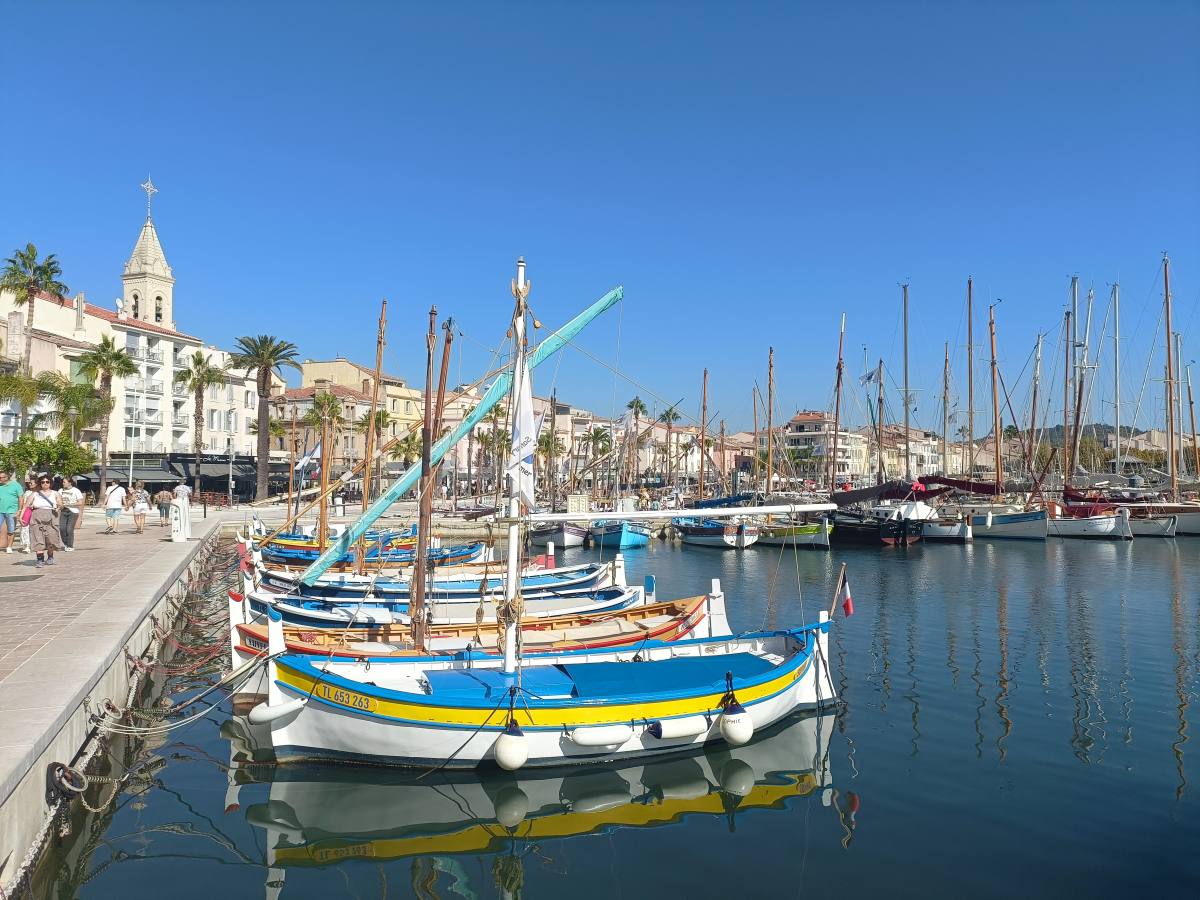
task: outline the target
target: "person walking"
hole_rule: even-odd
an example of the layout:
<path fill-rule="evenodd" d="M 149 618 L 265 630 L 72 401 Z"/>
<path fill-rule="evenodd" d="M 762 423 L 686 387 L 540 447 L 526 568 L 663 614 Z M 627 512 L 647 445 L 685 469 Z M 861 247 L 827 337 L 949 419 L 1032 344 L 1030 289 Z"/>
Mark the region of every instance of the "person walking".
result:
<path fill-rule="evenodd" d="M 37 479 L 31 476 L 25 480 L 25 490 L 21 502 L 21 514 L 23 514 L 25 509 L 31 507 L 32 498 L 37 489 Z M 30 526 L 27 524 L 21 526 L 21 532 L 22 546 L 19 548 L 21 552 L 26 553 L 30 552 L 31 543 Z M 24 516 L 19 514 L 20 521 L 24 521 Z"/>
<path fill-rule="evenodd" d="M 136 533 L 143 533 L 147 516 L 150 511 L 151 496 L 144 486 L 144 482 L 138 481 L 135 485 L 128 501 L 132 507 Z"/>
<path fill-rule="evenodd" d="M 169 526 L 170 512 L 171 503 L 173 496 L 170 491 L 165 488 L 154 494 L 154 500 L 157 506 L 160 518 L 159 525 L 160 528 Z"/>
<path fill-rule="evenodd" d="M 60 494 L 61 508 L 60 533 L 65 552 L 73 552 L 75 531 L 82 518 L 84 506 L 84 494 L 75 484 L 73 476 L 65 476 L 63 480 L 63 484 Z"/>
<path fill-rule="evenodd" d="M 54 552 L 63 548 L 59 526 L 61 503 L 59 492 L 53 490 L 51 477 L 47 475 L 38 477 L 36 489 L 29 503 L 32 513 L 29 526 L 33 550 L 37 557 L 36 568 L 55 564 Z"/>
<path fill-rule="evenodd" d="M 107 527 L 103 534 L 116 534 L 121 514 L 125 505 L 127 494 L 125 487 L 118 482 L 108 486 L 105 501 L 105 512 Z"/>
<path fill-rule="evenodd" d="M 0 541 L 5 553 L 12 554 L 12 545 L 16 536 L 18 527 L 18 517 L 21 507 L 22 496 L 24 492 L 20 483 L 10 471 L 0 471 L 0 526 L 3 530 Z"/>

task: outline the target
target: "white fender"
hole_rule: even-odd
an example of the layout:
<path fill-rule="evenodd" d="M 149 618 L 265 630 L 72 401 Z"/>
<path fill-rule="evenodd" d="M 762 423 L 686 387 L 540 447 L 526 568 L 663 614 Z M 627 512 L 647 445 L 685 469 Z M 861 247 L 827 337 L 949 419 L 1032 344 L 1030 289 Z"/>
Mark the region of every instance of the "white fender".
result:
<path fill-rule="evenodd" d="M 700 715 L 695 715 L 652 721 L 648 726 L 646 730 L 649 735 L 660 740 L 667 740 L 692 737 L 707 733 L 712 725 L 707 717 Z"/>
<path fill-rule="evenodd" d="M 985 529 L 991 529 L 993 525 L 993 514 L 991 510 L 989 510 L 986 516 Z"/>
<path fill-rule="evenodd" d="M 528 742 L 523 732 L 515 722 L 510 722 L 505 731 L 500 734 L 493 745 L 493 754 L 499 766 L 508 771 L 514 771 L 522 767 L 528 761 Z"/>
<path fill-rule="evenodd" d="M 623 554 L 618 552 L 613 561 L 613 585 L 617 587 L 623 588 L 627 587 L 625 560 Z"/>
<path fill-rule="evenodd" d="M 731 704 L 719 716 L 719 727 L 723 738 L 732 746 L 740 746 L 746 744 L 754 735 L 754 724 L 748 712 L 736 702 Z"/>
<path fill-rule="evenodd" d="M 281 703 L 273 704 L 266 702 L 260 703 L 251 709 L 247 717 L 252 724 L 259 725 L 271 723 L 288 716 L 298 713 L 308 702 L 308 697 L 299 697 Z"/>
<path fill-rule="evenodd" d="M 568 731 L 566 736 L 576 745 L 584 747 L 613 747 L 622 745 L 633 737 L 633 728 L 626 724 L 598 726 L 577 727 Z"/>

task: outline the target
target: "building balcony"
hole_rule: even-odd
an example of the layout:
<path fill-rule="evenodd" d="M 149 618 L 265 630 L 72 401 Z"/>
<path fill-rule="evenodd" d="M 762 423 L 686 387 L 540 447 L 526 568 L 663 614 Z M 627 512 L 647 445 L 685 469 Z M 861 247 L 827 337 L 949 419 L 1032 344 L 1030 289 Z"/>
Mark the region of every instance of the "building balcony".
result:
<path fill-rule="evenodd" d="M 194 452 L 194 446 L 184 442 L 173 442 L 171 445 L 171 452 L 176 453 L 189 453 Z"/>
<path fill-rule="evenodd" d="M 130 408 L 126 407 L 124 411 L 124 419 L 128 422 L 138 423 L 142 422 L 144 418 L 144 414 L 142 410 Z"/>
<path fill-rule="evenodd" d="M 152 425 L 161 425 L 163 420 L 161 412 L 156 410 L 149 410 L 144 413 L 143 421 Z"/>
<path fill-rule="evenodd" d="M 190 425 L 190 417 L 183 415 L 172 415 L 172 427 L 179 430 L 186 429 Z"/>
<path fill-rule="evenodd" d="M 163 392 L 163 382 L 159 381 L 147 381 L 145 384 L 145 391 L 149 394 L 161 395 Z"/>
<path fill-rule="evenodd" d="M 164 444 L 161 442 L 157 442 L 149 440 L 132 440 L 127 438 L 124 443 L 123 448 L 124 452 L 164 453 Z"/>
<path fill-rule="evenodd" d="M 173 385 L 172 390 L 173 396 L 185 398 L 189 396 L 189 393 L 186 387 L 181 385 Z"/>
<path fill-rule="evenodd" d="M 142 358 L 150 362 L 159 363 L 163 362 L 163 355 L 161 351 L 157 350 L 144 350 Z"/>

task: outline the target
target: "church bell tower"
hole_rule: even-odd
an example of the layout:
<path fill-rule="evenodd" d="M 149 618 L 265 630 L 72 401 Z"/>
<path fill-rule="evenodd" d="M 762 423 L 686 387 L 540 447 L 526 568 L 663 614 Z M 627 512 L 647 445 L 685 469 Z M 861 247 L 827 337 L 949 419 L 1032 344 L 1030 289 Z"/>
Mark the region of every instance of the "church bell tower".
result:
<path fill-rule="evenodd" d="M 158 325 L 176 331 L 173 313 L 173 275 L 158 238 L 152 218 L 152 196 L 158 192 L 149 177 L 141 186 L 147 196 L 147 216 L 123 274 L 123 301 L 121 311 L 126 317 Z"/>

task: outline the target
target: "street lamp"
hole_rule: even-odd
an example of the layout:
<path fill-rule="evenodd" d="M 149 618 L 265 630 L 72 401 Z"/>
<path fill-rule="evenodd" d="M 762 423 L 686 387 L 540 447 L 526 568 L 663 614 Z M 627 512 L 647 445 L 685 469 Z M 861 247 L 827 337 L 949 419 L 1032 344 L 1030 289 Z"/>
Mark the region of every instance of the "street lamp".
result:
<path fill-rule="evenodd" d="M 76 437 L 77 417 L 79 414 L 79 410 L 74 406 L 69 406 L 66 411 L 66 414 L 70 421 L 71 429 L 72 443 L 76 443 Z"/>

